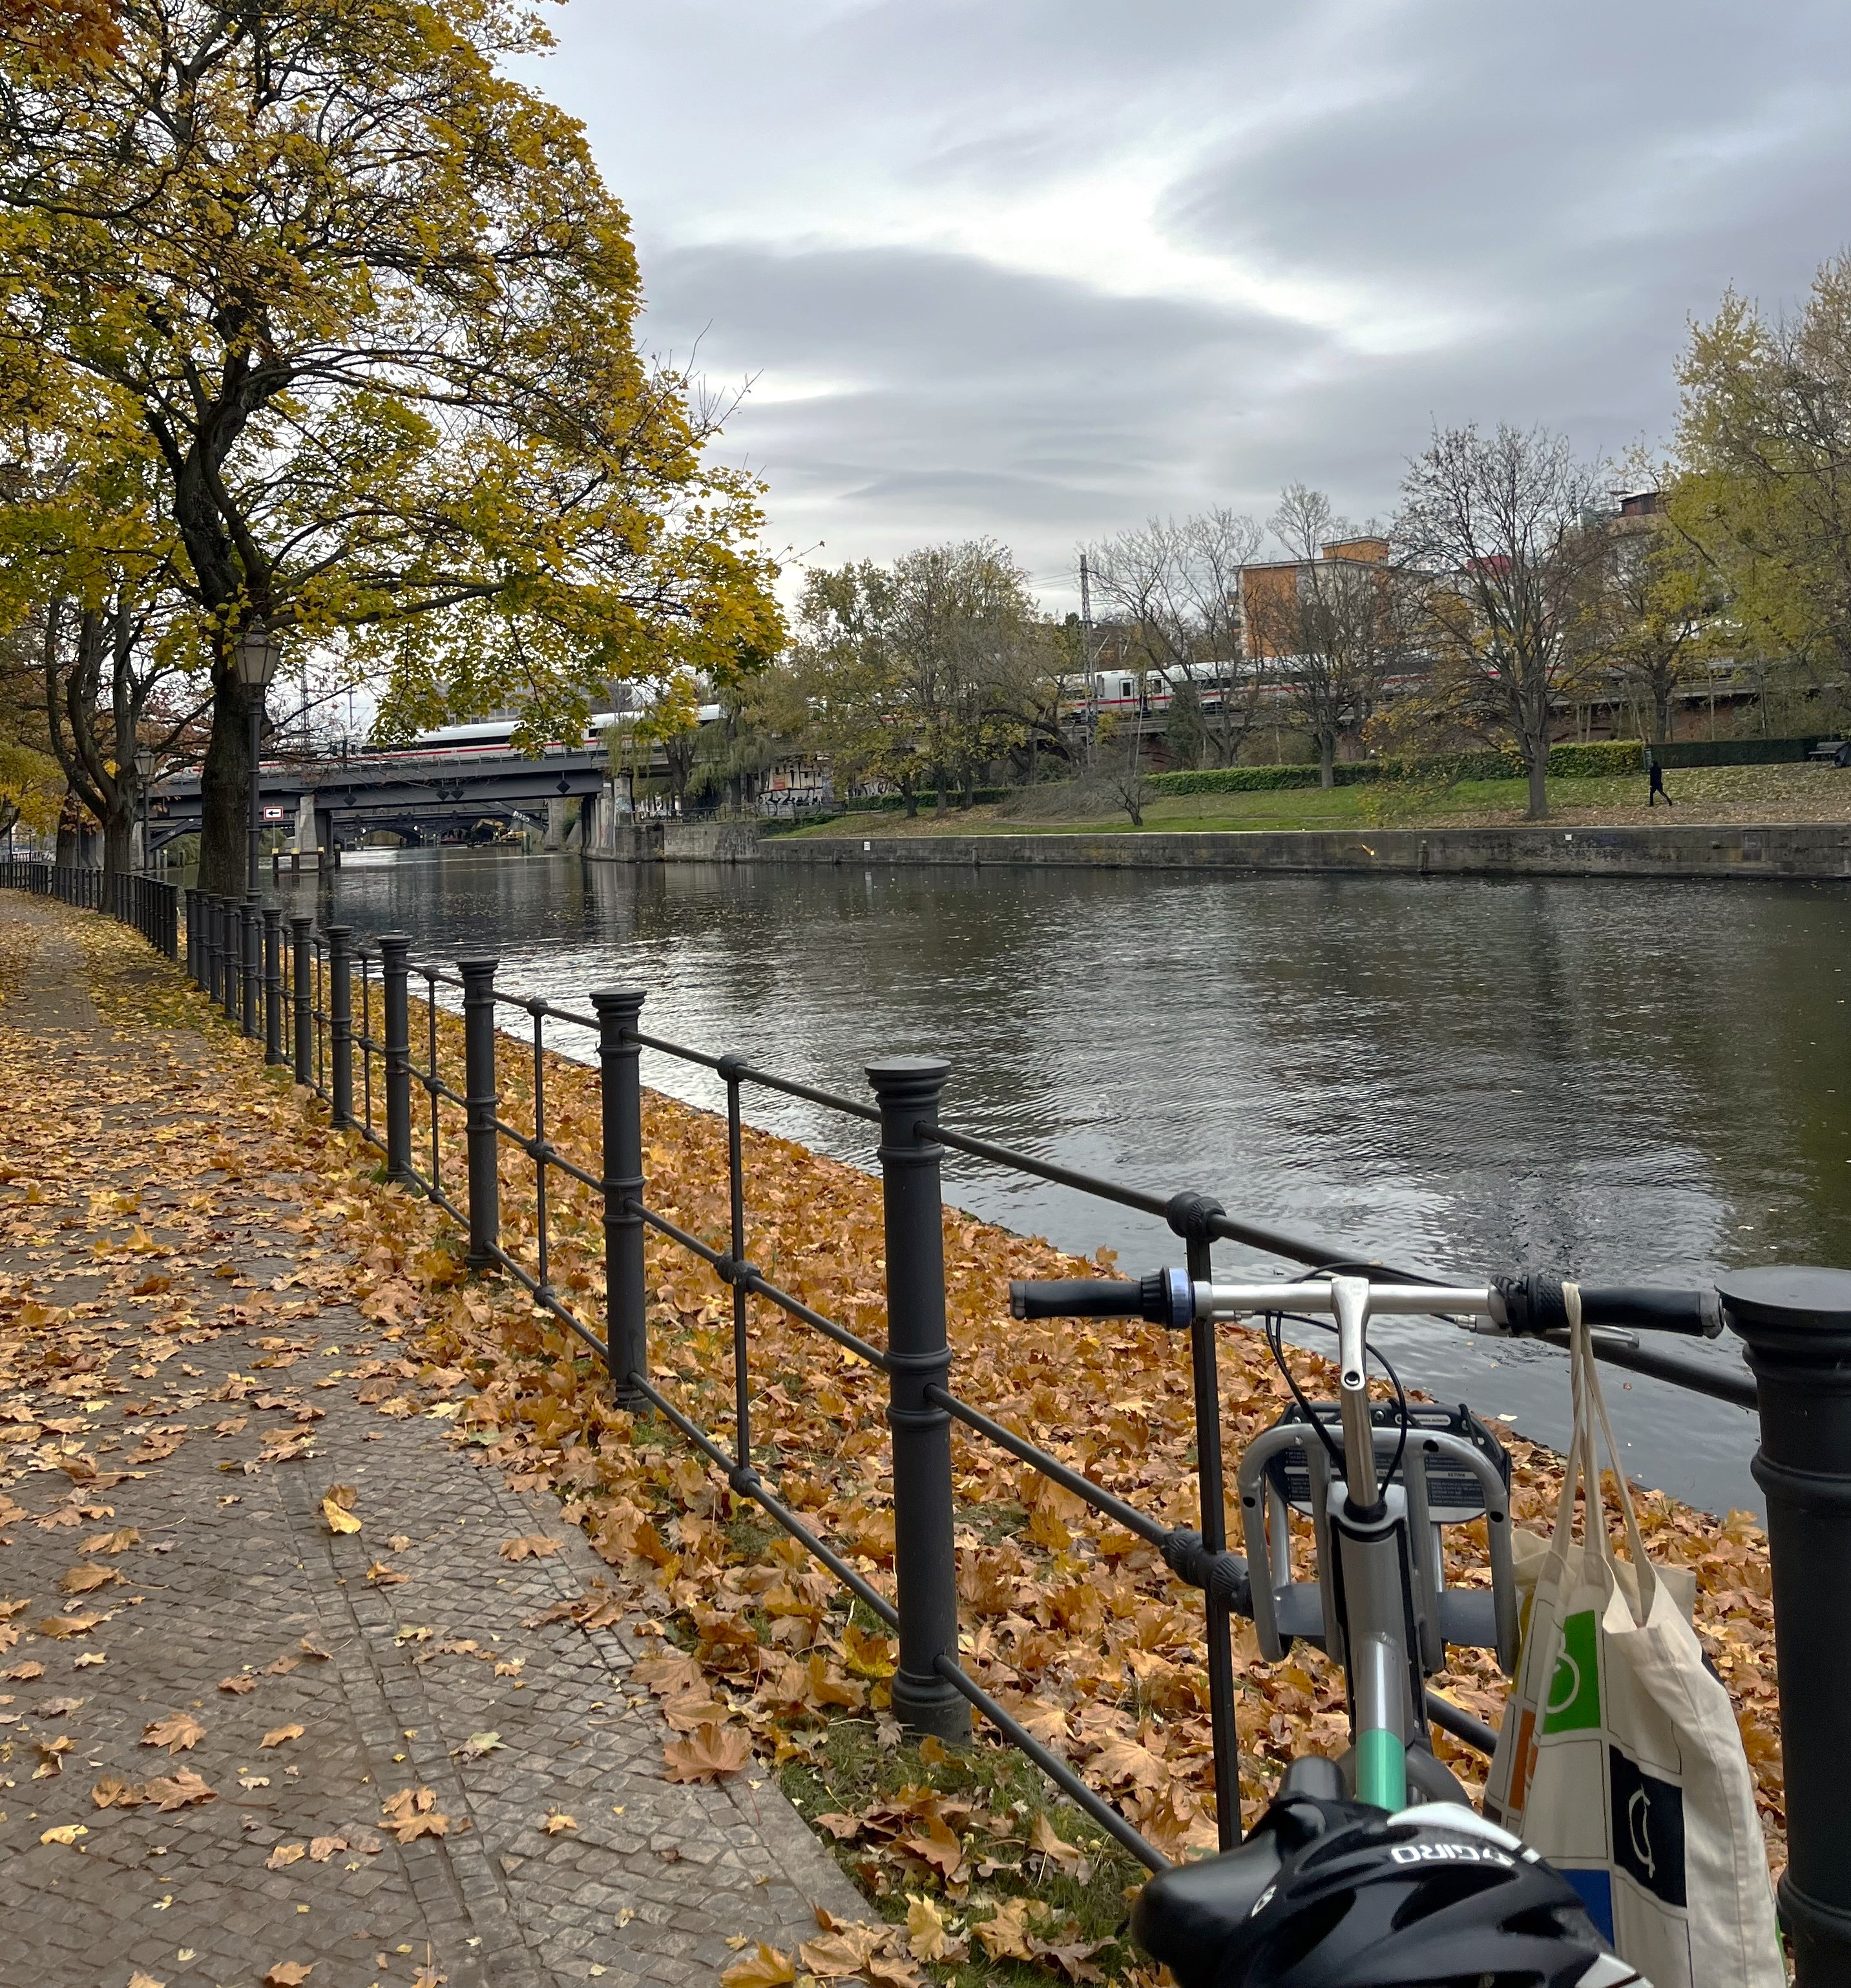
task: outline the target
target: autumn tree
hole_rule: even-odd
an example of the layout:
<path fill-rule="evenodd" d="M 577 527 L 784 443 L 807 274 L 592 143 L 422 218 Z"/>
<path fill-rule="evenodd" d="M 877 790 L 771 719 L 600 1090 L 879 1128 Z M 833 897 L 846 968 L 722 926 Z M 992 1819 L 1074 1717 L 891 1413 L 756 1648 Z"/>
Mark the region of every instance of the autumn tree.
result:
<path fill-rule="evenodd" d="M 921 725 L 893 635 L 893 579 L 890 570 L 871 560 L 832 569 L 813 569 L 806 575 L 792 667 L 812 718 L 816 740 L 830 757 L 833 782 L 839 796 L 859 785 L 890 784 L 900 793 L 907 818 L 916 816 L 922 766 Z"/>
<path fill-rule="evenodd" d="M 693 671 L 718 679 L 780 638 L 752 483 L 703 459 L 721 411 L 638 358 L 631 335 L 640 295 L 625 214 L 601 183 L 579 127 L 506 72 L 547 42 L 531 13 L 498 0 L 118 0 L 108 62 L 46 64 L 21 39 L 0 39 L 0 367 L 86 380 L 157 453 L 213 695 L 212 729 L 203 769 L 202 884 L 221 892 L 242 887 L 248 702 L 235 671 L 239 637 L 255 623 L 381 678 L 387 733 L 518 702 L 531 744 L 579 722 L 610 681 Z"/>
<path fill-rule="evenodd" d="M 1274 678 L 1282 704 L 1316 742 L 1323 787 L 1334 786 L 1336 752 L 1342 739 L 1359 734 L 1373 715 L 1400 651 L 1401 596 L 1387 561 L 1344 554 L 1335 549 L 1357 535 L 1336 516 L 1326 495 L 1297 483 L 1285 489 L 1268 525 L 1295 566 L 1245 596 L 1246 636 L 1250 651 L 1274 662 Z"/>
<path fill-rule="evenodd" d="M 1436 432 L 1427 449 L 1409 464 L 1393 535 L 1397 559 L 1408 573 L 1414 634 L 1432 672 L 1433 693 L 1456 722 L 1510 739 L 1525 765 L 1531 819 L 1547 816 L 1546 768 L 1557 707 L 1586 661 L 1590 598 L 1599 583 L 1609 549 L 1599 511 L 1605 496 L 1605 472 L 1578 459 L 1566 438 L 1539 428 L 1522 431 L 1503 424 L 1489 436 L 1471 427 Z"/>
<path fill-rule="evenodd" d="M 1840 255 L 1820 267 L 1802 309 L 1775 317 L 1731 292 L 1713 320 L 1694 330 L 1679 370 L 1684 397 L 1677 438 L 1680 473 L 1668 494 L 1670 521 L 1704 556 L 1729 597 L 1729 613 L 1750 646 L 1789 663 L 1804 691 L 1819 700 L 1836 724 L 1851 713 L 1851 255 Z"/>
<path fill-rule="evenodd" d="M 915 549 L 887 568 L 870 562 L 809 574 L 802 600 L 797 662 L 816 714 L 816 727 L 838 769 L 838 786 L 880 780 L 897 786 L 911 816 L 923 780 L 933 779 L 941 812 L 954 786 L 968 805 L 981 766 L 1023 742 L 1029 707 L 1039 706 L 1038 726 L 1046 727 L 1045 700 L 1038 688 L 1054 651 L 1021 570 L 1007 550 L 991 540 Z"/>
<path fill-rule="evenodd" d="M 1662 508 L 1613 518 L 1608 525 L 1611 547 L 1608 570 L 1593 603 L 1599 659 L 1637 708 L 1653 740 L 1670 739 L 1677 694 L 1709 658 L 1719 631 L 1718 617 L 1724 604 L 1723 589 L 1712 566 Z"/>
<path fill-rule="evenodd" d="M 0 478 L 9 500 L 0 509 L 0 622 L 15 630 L 32 654 L 43 721 L 42 741 L 61 769 L 73 797 L 102 827 L 106 879 L 128 871 L 141 792 L 138 751 L 166 755 L 209 702 L 206 654 L 178 576 L 181 556 L 177 534 L 160 510 L 160 467 L 138 435 L 113 433 L 93 395 L 49 413 L 15 397 L 8 406 L 13 419 L 0 428 Z"/>
<path fill-rule="evenodd" d="M 1174 698 L 1180 693 L 1200 704 L 1201 735 L 1217 765 L 1232 765 L 1254 720 L 1261 686 L 1255 672 L 1243 668 L 1239 603 L 1241 569 L 1254 558 L 1263 535 L 1252 519 L 1222 506 L 1181 520 L 1156 519 L 1085 548 L 1093 587 L 1122 634 L 1122 660 L 1143 676 L 1153 674 Z M 1205 698 L 1198 689 L 1183 690 L 1191 664 L 1222 664 L 1217 685 Z"/>

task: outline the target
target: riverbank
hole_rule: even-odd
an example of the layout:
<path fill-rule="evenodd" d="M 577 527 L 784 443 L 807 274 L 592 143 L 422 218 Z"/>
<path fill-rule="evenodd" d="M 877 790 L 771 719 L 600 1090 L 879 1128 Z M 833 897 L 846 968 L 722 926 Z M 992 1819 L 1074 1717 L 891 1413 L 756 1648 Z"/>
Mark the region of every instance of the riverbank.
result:
<path fill-rule="evenodd" d="M 788 867 L 877 864 L 978 868 L 998 866 L 1289 874 L 1332 874 L 1441 876 L 1562 876 L 1650 878 L 1851 879 L 1851 823 L 1731 824 L 1660 819 L 1637 825 L 1589 828 L 1531 824 L 1499 827 L 1165 832 L 1011 830 L 995 827 L 958 833 L 900 832 L 892 816 L 866 815 L 857 833 L 846 820 L 803 833 L 765 836 L 754 823 L 681 823 L 620 832 L 616 860 L 752 863 Z"/>
<path fill-rule="evenodd" d="M 1263 830 L 1512 827 L 1527 823 L 1528 788 L 1521 779 L 1463 779 L 1450 785 L 1363 784 L 1334 787 L 1169 795 L 1153 791 L 1143 804 L 1143 828 L 1133 828 L 1116 796 L 1092 789 L 1089 808 L 1075 807 L 1086 790 L 1052 783 L 965 810 L 926 805 L 910 822 L 897 810 L 851 813 L 794 833 L 809 835 L 1231 832 Z M 1851 769 L 1802 763 L 1672 769 L 1665 777 L 1674 807 L 1650 806 L 1643 775 L 1549 779 L 1547 787 L 1551 825 L 1561 828 L 1630 826 L 1680 818 L 1738 826 L 1851 823 Z"/>
<path fill-rule="evenodd" d="M 829 1837 L 885 1917 L 910 1920 L 907 1895 L 922 1898 L 971 1957 L 932 1972 L 971 1983 L 1078 1946 L 1109 1973 L 1130 1972 L 1122 1932 L 1123 1873 L 1091 1830 L 998 1748 L 948 1756 L 899 1745 L 882 1716 L 891 1642 L 679 1442 L 613 1407 L 602 1372 L 510 1285 L 461 1278 L 452 1228 L 437 1209 L 360 1177 L 375 1155 L 328 1132 L 319 1108 L 271 1083 L 177 975 L 148 969 L 167 1027 L 211 1046 L 228 1074 L 211 1089 L 214 1128 L 194 1134 L 216 1157 L 250 1134 L 236 1177 L 270 1193 L 276 1163 L 255 1141 L 287 1139 L 305 1235 L 340 1236 L 339 1257 L 319 1273 L 422 1360 L 421 1382 L 451 1434 L 430 1470 L 475 1457 L 525 1494 L 552 1492 L 610 1570 L 570 1610 L 581 1622 L 660 1634 L 664 1657 L 639 1682 L 682 1718 L 743 1734 Z M 1149 1550 L 981 1444 L 957 1437 L 959 1587 L 973 1673 L 1125 1804 L 1147 1833 L 1181 1851 L 1206 1839 L 1208 1760 L 1200 1605 Z M 959 1391 L 1170 1524 L 1194 1519 L 1189 1374 L 1157 1327 L 1025 1327 L 1005 1314 L 1008 1277 L 1082 1274 L 1098 1266 L 955 1213 L 947 1216 L 950 1311 Z M 750 1322 L 757 1459 L 776 1485 L 879 1587 L 890 1583 L 892 1517 L 884 1387 L 784 1315 L 754 1301 Z M 748 1253 L 766 1273 L 812 1308 L 880 1338 L 880 1185 L 874 1177 L 782 1139 L 747 1132 Z M 1782 1817 L 1765 1547 L 1758 1532 L 1648 1494 L 1643 1517 L 1653 1554 L 1697 1570 L 1699 1625 L 1742 1712 L 1776 1861 Z M 653 1371 L 694 1418 L 725 1432 L 731 1398 L 728 1294 L 698 1262 L 651 1242 Z M 1245 1633 L 1237 1645 L 1245 1807 L 1257 1804 L 1278 1762 L 1297 1747 L 1329 1746 L 1342 1729 L 1341 1692 L 1315 1652 L 1266 1666 Z M 728 1234 L 724 1121 L 652 1095 L 644 1124 L 651 1205 L 719 1248 Z M 554 1179 L 552 1279 L 596 1317 L 602 1243 L 596 1197 Z M 549 1138 L 596 1177 L 599 1114 L 595 1073 L 550 1056 L 545 1062 Z M 1278 1413 L 1286 1391 L 1250 1337 L 1230 1335 L 1224 1366 L 1224 1423 L 1238 1445 Z M 35 1115 L 46 1153 L 62 1151 L 75 1100 L 8 1044 L 9 1110 Z M 503 1243 L 530 1258 L 536 1212 L 525 1155 L 502 1151 Z M 1516 1440 L 1518 1516 L 1545 1524 L 1560 1479 L 1555 1458 Z M 92 976 L 107 985 L 137 943 L 103 921 L 47 908 L 93 946 Z M 1462 1656 L 1443 1685 L 1465 1706 L 1495 1720 L 1504 1688 L 1488 1663 Z M 83 1079 L 157 1109 L 160 1088 L 115 1043 Z M 527 1058 L 502 1058 L 503 1114 L 518 1124 L 529 1107 Z M 461 1090 L 460 1024 L 439 1016 L 439 1069 Z M 106 1010 L 113 1034 L 130 1044 L 150 1025 L 144 1001 Z M 0 1210 L 36 1228 L 56 1217 L 10 1189 Z M 129 1127 L 122 1141 L 137 1158 L 156 1135 Z M 1327 1383 L 1321 1364 L 1293 1355 L 1305 1381 Z M 407 1595 L 402 1626 L 431 1627 Z M 1447 1745 L 1454 1766 L 1469 1777 L 1479 1763 Z M 54 1186 L 79 1211 L 77 1178 Z M 221 1259 L 194 1245 L 201 1275 Z M 182 1141 L 159 1144 L 178 1172 Z"/>

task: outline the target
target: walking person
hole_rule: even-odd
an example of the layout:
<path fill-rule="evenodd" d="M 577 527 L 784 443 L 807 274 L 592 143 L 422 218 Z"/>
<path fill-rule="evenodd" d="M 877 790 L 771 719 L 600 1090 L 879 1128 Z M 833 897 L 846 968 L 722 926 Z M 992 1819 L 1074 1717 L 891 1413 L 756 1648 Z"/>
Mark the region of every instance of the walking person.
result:
<path fill-rule="evenodd" d="M 1650 783 L 1647 806 L 1655 806 L 1661 797 L 1667 808 L 1675 805 L 1664 787 L 1663 765 L 1654 757 L 1648 753 L 1647 759 Z"/>

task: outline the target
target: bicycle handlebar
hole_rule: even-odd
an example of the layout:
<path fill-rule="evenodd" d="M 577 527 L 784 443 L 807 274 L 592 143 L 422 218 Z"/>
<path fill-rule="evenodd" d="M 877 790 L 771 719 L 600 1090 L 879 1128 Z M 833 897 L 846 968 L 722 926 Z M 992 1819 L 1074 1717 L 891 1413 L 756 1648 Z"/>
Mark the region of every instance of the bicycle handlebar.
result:
<path fill-rule="evenodd" d="M 1220 1302 L 1223 1292 L 1240 1294 L 1242 1307 L 1255 1310 L 1294 1308 L 1327 1309 L 1316 1300 L 1327 1287 L 1314 1277 L 1295 1286 L 1191 1286 L 1184 1272 L 1170 1268 L 1134 1280 L 1017 1280 L 1010 1283 L 1011 1311 L 1016 1318 L 1085 1317 L 1136 1318 L 1180 1330 L 1198 1315 L 1211 1316 L 1234 1306 Z M 1449 1312 L 1448 1296 L 1456 1297 L 1456 1310 L 1484 1318 L 1493 1329 L 1519 1337 L 1539 1337 L 1566 1328 L 1560 1280 L 1542 1276 L 1498 1279 L 1476 1289 L 1397 1285 L 1383 1289 L 1383 1310 Z M 1714 1337 L 1721 1329 L 1720 1308 L 1714 1290 L 1676 1291 L 1647 1287 L 1580 1286 L 1582 1317 L 1587 1324 Z"/>

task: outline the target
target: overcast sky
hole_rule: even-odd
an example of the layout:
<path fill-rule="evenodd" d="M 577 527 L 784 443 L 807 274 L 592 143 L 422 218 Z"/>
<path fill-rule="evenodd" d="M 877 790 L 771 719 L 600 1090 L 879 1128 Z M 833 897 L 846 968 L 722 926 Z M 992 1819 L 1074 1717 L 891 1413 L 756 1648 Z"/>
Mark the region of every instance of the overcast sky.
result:
<path fill-rule="evenodd" d="M 1851 8 L 1842 0 L 1784 0 L 1751 9 L 1716 0 L 1302 0 L 1265 7 L 1225 0 L 572 0 L 536 80 L 586 123 L 606 178 L 632 214 L 650 304 L 643 342 L 725 380 L 757 380 L 724 445 L 768 479 L 773 543 L 828 563 L 988 532 L 1013 546 L 1052 608 L 1069 604 L 1075 544 L 1160 514 L 1226 502 L 1264 518 L 1285 481 L 1320 485 L 1353 517 L 1392 512 L 1403 462 L 1435 423 L 1546 421 L 1601 453 L 1669 436 L 1687 320 L 1711 311 L 1729 283 L 1778 306 L 1851 239 Z"/>

